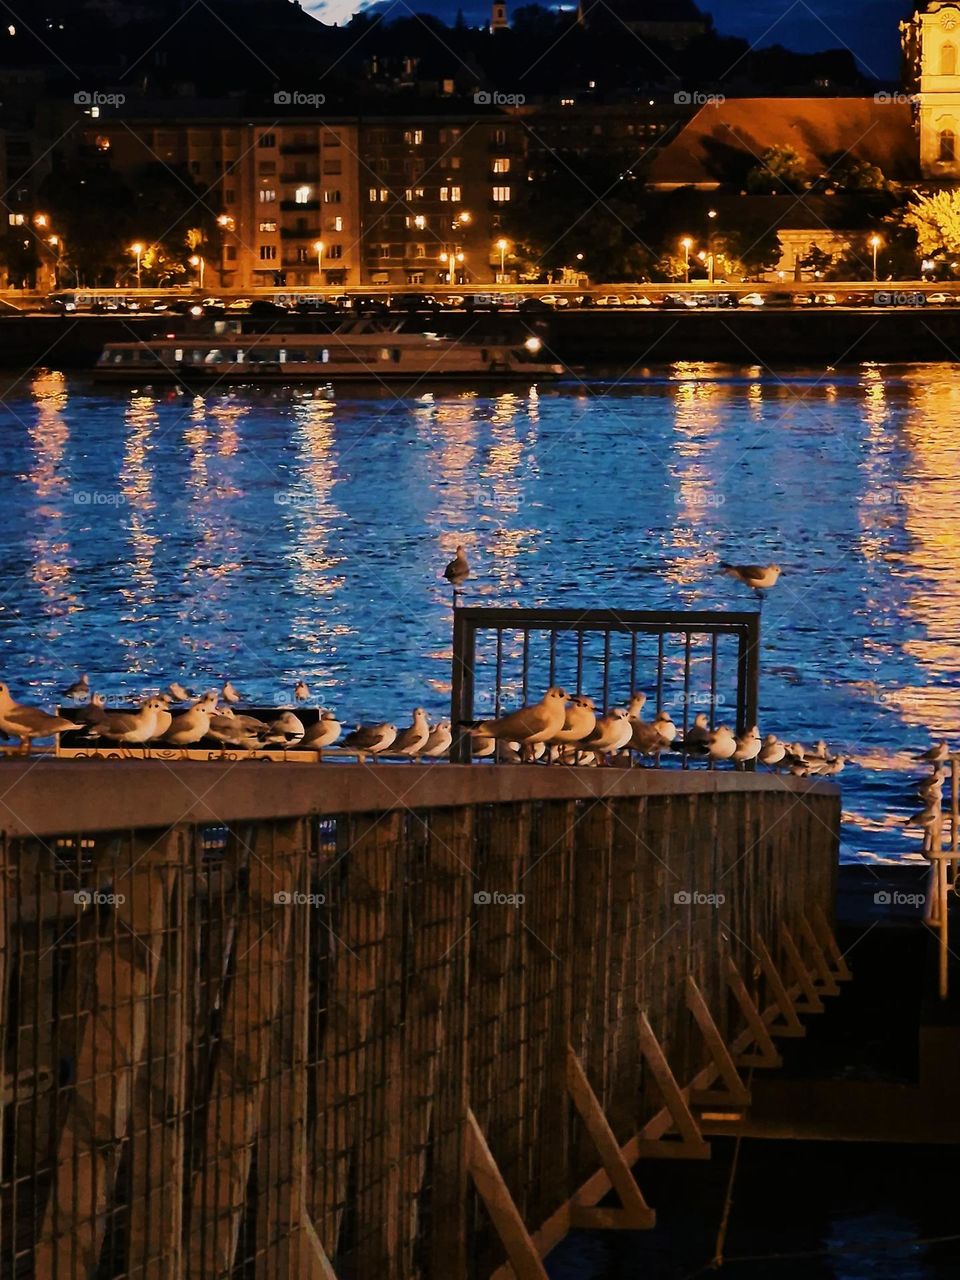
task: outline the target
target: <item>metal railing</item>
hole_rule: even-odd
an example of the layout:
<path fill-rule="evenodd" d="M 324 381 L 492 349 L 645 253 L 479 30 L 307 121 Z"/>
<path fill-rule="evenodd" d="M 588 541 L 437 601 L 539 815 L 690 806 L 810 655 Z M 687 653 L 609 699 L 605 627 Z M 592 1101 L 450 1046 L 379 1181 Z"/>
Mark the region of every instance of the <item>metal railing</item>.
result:
<path fill-rule="evenodd" d="M 491 718 L 540 698 L 546 688 L 559 684 L 569 693 L 580 692 L 593 696 L 598 706 L 626 705 L 634 691 L 643 691 L 657 711 L 669 709 L 683 737 L 697 711 L 706 713 L 711 724 L 732 718 L 739 733 L 758 721 L 760 613 L 705 611 L 635 611 L 461 607 L 454 610 L 451 722 L 455 727 L 471 720 Z M 462 732 L 454 738 L 450 759 L 458 763 L 470 763 L 470 738 Z"/>
<path fill-rule="evenodd" d="M 530 1238 L 502 1229 L 506 1206 L 532 1229 L 569 1204 L 595 1204 L 610 1185 L 571 1098 L 595 1127 L 598 1112 L 623 1150 L 663 1134 L 663 1062 L 682 1085 L 709 1089 L 711 1056 L 690 1015 L 692 990 L 731 1047 L 769 1039 L 755 1009 L 791 1009 L 771 966 L 758 976 L 768 951 L 791 989 L 822 956 L 810 930 L 831 913 L 840 799 L 830 784 L 753 775 L 632 773 L 410 768 L 400 796 L 392 768 L 220 765 L 7 763 L 0 817 L 0 1006 L 4 1139 L 0 1172 L 0 1277 L 4 1280 L 301 1280 L 484 1280 Z"/>

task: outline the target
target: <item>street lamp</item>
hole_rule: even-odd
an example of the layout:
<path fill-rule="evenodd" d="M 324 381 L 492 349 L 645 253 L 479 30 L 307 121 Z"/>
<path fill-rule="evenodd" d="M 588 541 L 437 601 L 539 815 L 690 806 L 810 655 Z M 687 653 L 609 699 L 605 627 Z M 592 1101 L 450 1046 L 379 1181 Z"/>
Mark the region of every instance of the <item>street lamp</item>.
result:
<path fill-rule="evenodd" d="M 683 237 L 680 242 L 681 247 L 684 253 L 684 269 L 685 283 L 689 283 L 690 255 L 690 251 L 693 246 L 692 238 L 687 237 Z"/>
<path fill-rule="evenodd" d="M 137 289 L 141 288 L 142 257 L 144 250 L 144 244 L 137 242 L 130 246 L 130 252 L 134 254 L 136 258 Z"/>
<path fill-rule="evenodd" d="M 189 259 L 189 264 L 198 269 L 198 285 L 200 290 L 203 291 L 204 283 L 205 261 L 201 255 L 192 255 Z"/>
<path fill-rule="evenodd" d="M 878 249 L 882 242 L 879 235 L 875 234 L 870 237 L 868 242 L 873 252 L 873 280 L 875 283 L 878 279 Z"/>
<path fill-rule="evenodd" d="M 315 241 L 313 247 L 317 254 L 318 266 L 318 283 L 321 288 L 323 285 L 323 255 L 325 248 L 325 243 L 321 240 Z"/>
<path fill-rule="evenodd" d="M 503 238 L 499 238 L 496 242 L 495 247 L 499 250 L 500 256 L 500 270 L 501 282 L 505 272 L 505 253 L 509 246 L 509 242 Z"/>
<path fill-rule="evenodd" d="M 51 235 L 48 241 L 52 248 L 56 250 L 56 256 L 54 268 L 55 276 L 55 288 L 60 289 L 61 272 L 61 268 L 63 260 L 63 240 L 62 236 L 56 235 Z"/>
<path fill-rule="evenodd" d="M 46 228 L 49 224 L 49 220 L 48 215 L 41 213 L 37 213 L 34 218 L 35 225 L 39 228 Z"/>

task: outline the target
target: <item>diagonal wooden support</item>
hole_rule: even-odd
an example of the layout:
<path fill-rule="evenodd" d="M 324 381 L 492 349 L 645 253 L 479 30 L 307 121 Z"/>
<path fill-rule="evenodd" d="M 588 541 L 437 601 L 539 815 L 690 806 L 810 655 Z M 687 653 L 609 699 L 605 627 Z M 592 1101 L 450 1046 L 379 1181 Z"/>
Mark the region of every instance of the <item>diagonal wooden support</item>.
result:
<path fill-rule="evenodd" d="M 301 1253 L 302 1271 L 301 1280 L 339 1280 L 320 1241 L 305 1203 L 301 1210 L 301 1226 L 303 1241 Z"/>
<path fill-rule="evenodd" d="M 771 1034 L 786 1037 L 803 1037 L 807 1031 L 800 1021 L 794 1004 L 784 984 L 781 976 L 762 938 L 757 934 L 756 943 L 756 952 L 777 1006 L 780 1011 L 780 1021 L 769 1024 L 768 1028 Z"/>
<path fill-rule="evenodd" d="M 851 981 L 853 976 L 842 953 L 841 953 L 833 931 L 821 906 L 817 904 L 813 909 L 812 918 L 812 924 L 817 933 L 825 953 L 833 963 L 833 974 L 838 982 Z"/>
<path fill-rule="evenodd" d="M 810 973 L 788 926 L 784 923 L 781 927 L 781 937 L 785 953 L 801 990 L 803 999 L 793 1002 L 797 1013 L 818 1013 L 823 1011 L 824 1006 Z"/>
<path fill-rule="evenodd" d="M 622 1207 L 572 1206 L 571 1225 L 586 1228 L 650 1229 L 656 1224 L 656 1213 L 647 1205 L 573 1047 L 567 1046 L 567 1089 L 596 1149 L 613 1188 L 619 1196 Z"/>
<path fill-rule="evenodd" d="M 468 1171 L 493 1223 L 517 1280 L 548 1280 L 543 1263 L 496 1163 L 472 1110 L 468 1109 L 466 1119 Z"/>
<path fill-rule="evenodd" d="M 812 957 L 816 976 L 813 981 L 819 994 L 829 996 L 839 995 L 840 988 L 832 971 L 826 956 L 808 920 L 804 914 L 799 917 L 799 930 L 802 937 L 805 941 Z"/>
<path fill-rule="evenodd" d="M 688 974 L 686 985 L 686 1003 L 699 1027 L 724 1086 L 723 1089 L 692 1091 L 689 1100 L 695 1105 L 718 1105 L 748 1106 L 751 1101 L 750 1091 L 741 1078 L 731 1055 L 706 1002 L 693 976 Z"/>
<path fill-rule="evenodd" d="M 649 1158 L 707 1159 L 710 1155 L 710 1146 L 703 1139 L 696 1121 L 688 1105 L 684 1091 L 679 1086 L 646 1015 L 642 1011 L 639 1026 L 639 1045 L 644 1058 L 653 1076 L 679 1135 L 679 1140 L 668 1138 L 648 1139 L 645 1127 L 635 1145 L 637 1156 Z"/>
<path fill-rule="evenodd" d="M 753 1039 L 754 1049 L 749 1052 L 737 1055 L 736 1064 L 742 1066 L 778 1068 L 782 1065 L 782 1059 L 756 1004 L 750 994 L 732 957 L 728 954 L 725 958 L 725 975 L 727 983 L 743 1015 Z"/>

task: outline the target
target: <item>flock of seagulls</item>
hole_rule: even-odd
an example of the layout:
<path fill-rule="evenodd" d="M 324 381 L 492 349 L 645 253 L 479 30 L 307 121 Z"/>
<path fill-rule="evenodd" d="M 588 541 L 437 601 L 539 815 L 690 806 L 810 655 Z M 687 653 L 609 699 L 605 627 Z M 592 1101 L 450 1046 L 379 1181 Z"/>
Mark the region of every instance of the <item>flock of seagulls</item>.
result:
<path fill-rule="evenodd" d="M 907 824 L 922 827 L 924 852 L 929 853 L 933 851 L 935 834 L 942 838 L 942 793 L 945 775 L 945 766 L 950 756 L 950 751 L 946 741 L 941 741 L 918 756 L 918 763 L 930 766 L 930 773 L 923 779 L 918 788 L 918 794 L 923 805 L 922 809 L 907 819 Z"/>
<path fill-rule="evenodd" d="M 658 758 L 663 751 L 676 750 L 717 763 L 729 762 L 740 769 L 754 761 L 776 771 L 785 769 L 795 776 L 835 776 L 845 768 L 845 756 L 832 753 L 823 739 L 810 749 L 798 742 L 786 743 L 773 734 L 761 735 L 758 725 L 737 736 L 727 725 L 711 727 L 706 713 L 698 713 L 683 739 L 669 712 L 661 708 L 650 721 L 641 718 L 647 695 L 636 691 L 626 707 L 598 713 L 593 699 L 582 693 L 568 695 L 564 689 L 554 686 L 537 702 L 493 720 L 480 720 L 465 725 L 473 741 L 473 754 L 479 756 L 497 754 L 502 760 L 539 761 L 605 766 L 636 754 L 645 758 Z"/>

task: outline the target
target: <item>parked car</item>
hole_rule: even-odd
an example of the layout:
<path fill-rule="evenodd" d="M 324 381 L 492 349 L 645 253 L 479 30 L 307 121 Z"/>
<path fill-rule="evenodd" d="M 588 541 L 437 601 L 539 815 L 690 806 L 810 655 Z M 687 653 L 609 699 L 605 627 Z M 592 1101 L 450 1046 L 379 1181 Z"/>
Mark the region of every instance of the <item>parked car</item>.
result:
<path fill-rule="evenodd" d="M 941 292 L 927 294 L 927 301 L 929 304 L 940 305 L 949 304 L 954 301 L 954 297 L 949 294 Z"/>
<path fill-rule="evenodd" d="M 566 295 L 552 293 L 543 295 L 538 300 L 548 306 L 559 308 L 568 307 L 569 301 Z"/>
<path fill-rule="evenodd" d="M 621 299 L 618 295 L 609 294 L 598 296 L 595 301 L 595 305 L 599 307 L 618 307 L 622 305 Z"/>
<path fill-rule="evenodd" d="M 233 312 L 245 312 L 249 310 L 252 305 L 252 300 L 242 298 L 238 298 L 227 305 L 226 310 Z"/>
<path fill-rule="evenodd" d="M 792 295 L 791 302 L 793 306 L 800 307 L 812 305 L 814 300 L 808 293 L 800 293 Z"/>
<path fill-rule="evenodd" d="M 837 296 L 831 293 L 819 294 L 814 295 L 813 300 L 815 304 L 823 306 L 833 306 L 837 305 Z"/>
<path fill-rule="evenodd" d="M 765 305 L 765 300 L 763 295 L 758 292 L 752 292 L 739 296 L 738 301 L 739 306 L 761 307 Z"/>
<path fill-rule="evenodd" d="M 620 298 L 621 305 L 629 307 L 642 306 L 651 306 L 650 299 L 645 295 L 628 294 Z"/>

